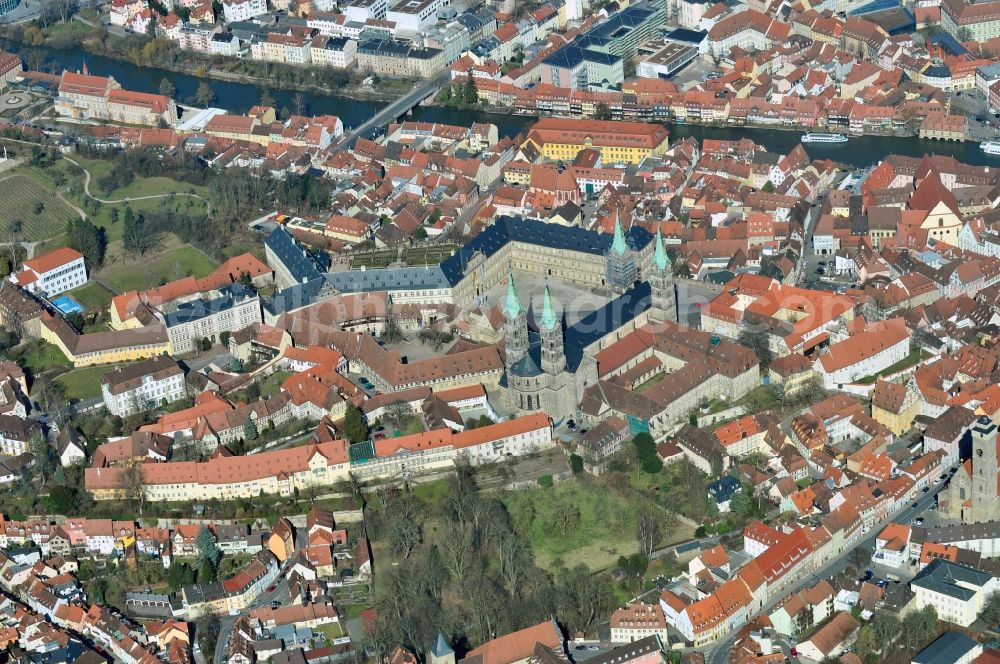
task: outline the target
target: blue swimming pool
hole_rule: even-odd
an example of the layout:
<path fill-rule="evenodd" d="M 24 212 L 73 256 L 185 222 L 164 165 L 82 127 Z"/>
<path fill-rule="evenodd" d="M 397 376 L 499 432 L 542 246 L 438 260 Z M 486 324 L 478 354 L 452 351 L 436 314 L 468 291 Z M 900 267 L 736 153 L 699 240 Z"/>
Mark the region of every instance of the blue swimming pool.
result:
<path fill-rule="evenodd" d="M 85 309 L 75 299 L 67 295 L 63 295 L 50 301 L 58 310 L 64 314 L 82 313 Z"/>

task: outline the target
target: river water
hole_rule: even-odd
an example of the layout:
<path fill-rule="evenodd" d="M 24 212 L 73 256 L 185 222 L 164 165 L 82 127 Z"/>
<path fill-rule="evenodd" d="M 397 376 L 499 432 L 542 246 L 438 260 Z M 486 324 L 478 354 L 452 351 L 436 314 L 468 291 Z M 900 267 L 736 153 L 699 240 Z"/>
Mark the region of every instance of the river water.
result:
<path fill-rule="evenodd" d="M 867 136 L 851 138 L 847 144 L 806 144 L 806 150 L 812 158 L 825 158 L 860 167 L 868 166 L 893 153 L 920 157 L 925 153 L 951 155 L 965 163 L 1000 166 L 1000 156 L 990 156 L 983 153 L 975 142 L 955 143 L 896 137 Z M 126 89 L 147 92 L 158 92 L 161 80 L 166 77 L 176 86 L 178 99 L 192 98 L 202 78 L 149 67 L 140 68 L 132 64 L 77 50 L 43 49 L 46 62 L 62 69 L 80 70 L 85 62 L 92 75 L 113 75 Z M 799 143 L 800 133 L 759 128 L 711 127 L 692 125 L 671 125 L 671 141 L 683 138 L 737 139 L 747 137 L 775 152 L 784 154 Z M 467 126 L 474 122 L 485 122 L 497 125 L 501 136 L 513 137 L 533 123 L 533 117 L 435 106 L 422 106 L 415 108 L 410 119 Z M 310 113 L 338 115 L 346 127 L 355 126 L 369 118 L 385 104 L 375 101 L 354 99 L 333 94 L 304 93 Z M 205 79 L 216 95 L 213 105 L 235 113 L 244 113 L 260 101 L 261 87 L 255 84 Z M 294 108 L 295 90 L 269 90 L 278 107 Z M 1 45 L 10 50 L 25 52 L 29 47 L 9 43 Z"/>

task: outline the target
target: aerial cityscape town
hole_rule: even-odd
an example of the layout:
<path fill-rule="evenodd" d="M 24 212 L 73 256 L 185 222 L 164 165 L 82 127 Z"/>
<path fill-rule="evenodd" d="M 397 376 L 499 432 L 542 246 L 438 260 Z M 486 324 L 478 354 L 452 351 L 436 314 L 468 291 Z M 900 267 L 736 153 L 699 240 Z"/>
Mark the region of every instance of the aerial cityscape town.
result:
<path fill-rule="evenodd" d="M 1000 0 L 105 0 L 0 0 L 0 663 L 61 664 L 1000 664 Z"/>

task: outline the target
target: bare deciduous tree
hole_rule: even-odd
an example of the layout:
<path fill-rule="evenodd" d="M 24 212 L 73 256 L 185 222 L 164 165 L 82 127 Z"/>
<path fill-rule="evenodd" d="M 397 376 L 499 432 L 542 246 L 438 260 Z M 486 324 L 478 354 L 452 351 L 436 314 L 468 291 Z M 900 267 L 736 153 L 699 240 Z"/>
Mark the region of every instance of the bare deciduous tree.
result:
<path fill-rule="evenodd" d="M 442 562 L 456 581 L 465 579 L 474 562 L 473 558 L 472 535 L 468 529 L 458 524 L 453 524 L 453 529 L 449 536 L 444 538 L 441 544 L 441 552 Z"/>
<path fill-rule="evenodd" d="M 663 529 L 660 522 L 660 515 L 656 513 L 653 507 L 649 505 L 643 505 L 638 508 L 636 512 L 636 538 L 640 545 L 642 551 L 647 558 L 651 558 L 653 552 L 662 540 L 663 534 Z"/>
<path fill-rule="evenodd" d="M 124 469 L 120 478 L 122 494 L 124 498 L 132 508 L 138 507 L 140 515 L 142 510 L 145 500 L 145 477 L 144 468 L 141 463 L 132 463 Z"/>

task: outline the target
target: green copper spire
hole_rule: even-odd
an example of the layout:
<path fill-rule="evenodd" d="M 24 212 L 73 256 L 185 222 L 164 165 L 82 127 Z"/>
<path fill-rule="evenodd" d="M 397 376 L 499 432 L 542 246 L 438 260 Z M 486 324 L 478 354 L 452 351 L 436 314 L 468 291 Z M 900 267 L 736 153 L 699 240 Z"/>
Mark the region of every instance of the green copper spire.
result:
<path fill-rule="evenodd" d="M 669 265 L 669 259 L 666 253 L 660 229 L 658 226 L 657 230 L 656 241 L 654 256 L 654 260 L 657 267 L 660 271 L 665 271 Z"/>
<path fill-rule="evenodd" d="M 542 315 L 540 321 L 540 325 L 547 330 L 553 330 L 559 324 L 552 304 L 550 292 L 548 285 L 546 281 L 544 292 L 544 302 Z"/>
<path fill-rule="evenodd" d="M 614 237 L 612 247 L 613 252 L 619 255 L 624 255 L 627 248 L 618 213 L 616 211 Z"/>
<path fill-rule="evenodd" d="M 516 318 L 523 309 L 515 288 L 513 273 L 509 273 L 507 299 L 504 312 L 507 317 L 512 320 Z"/>

